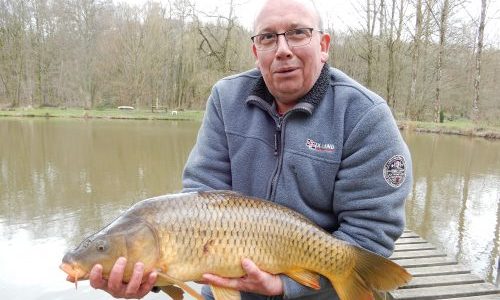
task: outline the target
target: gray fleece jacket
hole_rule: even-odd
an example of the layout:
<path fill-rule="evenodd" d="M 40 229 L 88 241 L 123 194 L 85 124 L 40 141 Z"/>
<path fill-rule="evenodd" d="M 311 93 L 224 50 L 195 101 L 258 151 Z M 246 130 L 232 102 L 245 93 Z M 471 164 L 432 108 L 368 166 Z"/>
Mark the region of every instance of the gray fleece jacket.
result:
<path fill-rule="evenodd" d="M 247 195 L 268 199 L 296 210 L 336 237 L 387 257 L 391 255 L 395 240 L 402 234 L 405 219 L 404 202 L 411 188 L 412 174 L 410 153 L 402 138 L 388 106 L 384 100 L 338 70 L 325 65 L 319 78 L 313 87 L 295 107 L 282 116 L 277 114 L 273 98 L 267 88 L 259 71 L 255 69 L 220 80 L 214 87 L 208 100 L 204 119 L 195 145 L 188 159 L 183 176 L 184 191 L 220 189 L 237 191 Z M 283 299 L 335 299 L 334 292 L 327 281 L 322 279 L 322 290 L 318 292 L 298 284 L 286 276 L 282 276 L 285 289 Z M 248 294 L 242 293 L 242 299 L 281 299 Z M 211 297 L 204 288 L 207 299 Z"/>

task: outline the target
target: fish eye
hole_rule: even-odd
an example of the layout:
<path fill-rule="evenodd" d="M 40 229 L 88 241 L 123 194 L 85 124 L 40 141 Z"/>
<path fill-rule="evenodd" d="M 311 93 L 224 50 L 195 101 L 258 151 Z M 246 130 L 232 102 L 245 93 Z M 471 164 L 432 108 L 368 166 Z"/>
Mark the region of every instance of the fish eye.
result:
<path fill-rule="evenodd" d="M 105 251 L 107 247 L 106 248 L 106 244 L 105 241 L 101 240 L 100 240 L 96 242 L 96 249 L 100 252 L 101 252 Z"/>

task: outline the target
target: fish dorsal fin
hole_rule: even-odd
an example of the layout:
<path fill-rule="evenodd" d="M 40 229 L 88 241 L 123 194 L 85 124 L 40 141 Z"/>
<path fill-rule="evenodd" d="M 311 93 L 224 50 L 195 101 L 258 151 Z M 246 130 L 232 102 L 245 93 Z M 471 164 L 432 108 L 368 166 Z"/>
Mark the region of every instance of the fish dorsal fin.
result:
<path fill-rule="evenodd" d="M 215 300 L 241 300 L 241 295 L 239 291 L 232 289 L 226 288 L 210 285 Z"/>
<path fill-rule="evenodd" d="M 161 286 L 160 289 L 170 296 L 173 300 L 183 300 L 184 298 L 183 293 L 184 295 L 184 291 L 180 288 L 172 285 L 167 285 L 169 286 Z"/>
<path fill-rule="evenodd" d="M 201 295 L 188 285 L 184 282 L 182 281 L 172 277 L 166 274 L 161 272 L 157 272 L 158 275 L 170 283 L 177 285 L 179 287 L 187 293 L 193 297 L 198 300 L 204 300 L 203 296 Z"/>
<path fill-rule="evenodd" d="M 303 269 L 298 269 L 293 271 L 287 272 L 284 274 L 286 275 L 295 281 L 296 281 L 301 284 L 306 286 L 317 290 L 320 289 L 320 278 L 319 274 Z"/>

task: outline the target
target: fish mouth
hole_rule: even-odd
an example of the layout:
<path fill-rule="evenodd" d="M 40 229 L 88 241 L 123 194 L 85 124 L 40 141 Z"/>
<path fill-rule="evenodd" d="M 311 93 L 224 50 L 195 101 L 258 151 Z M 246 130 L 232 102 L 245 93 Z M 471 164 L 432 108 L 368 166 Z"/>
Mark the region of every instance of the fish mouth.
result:
<path fill-rule="evenodd" d="M 89 279 L 89 273 L 76 263 L 71 264 L 69 263 L 64 263 L 64 262 L 58 267 L 68 275 L 70 280 L 75 282 L 75 286 L 77 281 Z"/>

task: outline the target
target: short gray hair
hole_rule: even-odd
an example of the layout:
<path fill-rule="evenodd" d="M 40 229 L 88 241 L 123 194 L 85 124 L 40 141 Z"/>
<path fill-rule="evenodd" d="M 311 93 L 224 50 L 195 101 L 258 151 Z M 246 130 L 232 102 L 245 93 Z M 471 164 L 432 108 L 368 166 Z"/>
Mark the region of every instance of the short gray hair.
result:
<path fill-rule="evenodd" d="M 323 19 L 318 9 L 314 0 L 308 0 L 309 4 L 310 2 L 318 19 L 318 30 L 324 30 L 323 25 L 324 27 Z M 256 21 L 257 17 L 260 13 L 262 10 L 263 5 L 267 3 L 270 0 L 266 0 L 260 9 L 255 13 L 254 18 L 253 25 L 253 29 L 255 32 L 256 25 Z"/>
<path fill-rule="evenodd" d="M 309 0 L 314 8 L 316 14 L 318 19 L 318 24 L 319 28 L 317 29 L 321 30 L 324 30 L 323 25 L 324 27 L 323 19 L 318 9 L 314 0 Z"/>

